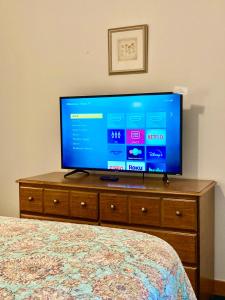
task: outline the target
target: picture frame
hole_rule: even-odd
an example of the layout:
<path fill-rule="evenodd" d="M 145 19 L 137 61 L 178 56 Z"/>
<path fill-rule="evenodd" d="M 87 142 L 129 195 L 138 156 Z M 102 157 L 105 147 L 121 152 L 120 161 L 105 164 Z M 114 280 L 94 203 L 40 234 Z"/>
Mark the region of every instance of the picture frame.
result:
<path fill-rule="evenodd" d="M 137 25 L 133 26 L 123 27 L 108 29 L 108 65 L 109 75 L 123 74 L 140 73 L 146 73 L 148 70 L 148 27 L 147 23 L 142 25 Z"/>

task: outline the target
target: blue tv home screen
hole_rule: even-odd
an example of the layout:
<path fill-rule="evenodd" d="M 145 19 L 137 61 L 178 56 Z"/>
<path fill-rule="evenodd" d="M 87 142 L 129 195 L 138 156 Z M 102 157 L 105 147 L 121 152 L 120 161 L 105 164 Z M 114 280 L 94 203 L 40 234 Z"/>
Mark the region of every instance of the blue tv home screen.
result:
<path fill-rule="evenodd" d="M 177 94 L 169 93 L 163 94 L 150 94 L 107 96 L 73 97 L 60 97 L 61 129 L 62 167 L 68 169 L 72 168 L 77 169 L 104 169 L 122 171 L 160 173 L 177 174 L 181 174 L 182 170 L 181 161 L 181 124 L 182 96 Z"/>

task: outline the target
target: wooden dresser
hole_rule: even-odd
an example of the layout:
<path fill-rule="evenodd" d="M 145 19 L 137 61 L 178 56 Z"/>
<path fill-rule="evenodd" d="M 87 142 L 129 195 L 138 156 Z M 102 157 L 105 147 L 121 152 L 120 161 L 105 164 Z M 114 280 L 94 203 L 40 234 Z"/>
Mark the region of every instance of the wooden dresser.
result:
<path fill-rule="evenodd" d="M 148 233 L 155 235 L 165 240 L 175 248 L 184 265 L 198 299 L 208 299 L 213 290 L 214 260 L 214 190 L 215 182 L 208 180 L 178 179 L 172 179 L 168 185 L 163 183 L 160 178 L 127 177 L 121 176 L 118 182 L 101 181 L 98 175 L 74 175 L 64 179 L 64 172 L 55 172 L 29 178 L 19 179 L 20 214 L 21 218 L 30 218 L 71 222 L 91 224 L 131 229 Z"/>

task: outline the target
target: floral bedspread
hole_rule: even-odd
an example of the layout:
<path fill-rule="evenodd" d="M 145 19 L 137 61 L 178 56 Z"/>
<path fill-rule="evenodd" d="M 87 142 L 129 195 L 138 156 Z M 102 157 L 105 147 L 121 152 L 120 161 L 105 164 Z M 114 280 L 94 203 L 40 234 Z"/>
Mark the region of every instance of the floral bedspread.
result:
<path fill-rule="evenodd" d="M 0 299 L 8 300 L 15 299 L 72 300 L 79 299 L 83 300 L 90 299 L 116 299 L 120 300 L 125 299 L 129 300 L 142 299 L 196 299 L 185 272 L 175 251 L 165 242 L 156 237 L 142 233 L 120 229 L 115 229 L 95 226 L 22 219 L 4 217 L 0 217 Z"/>

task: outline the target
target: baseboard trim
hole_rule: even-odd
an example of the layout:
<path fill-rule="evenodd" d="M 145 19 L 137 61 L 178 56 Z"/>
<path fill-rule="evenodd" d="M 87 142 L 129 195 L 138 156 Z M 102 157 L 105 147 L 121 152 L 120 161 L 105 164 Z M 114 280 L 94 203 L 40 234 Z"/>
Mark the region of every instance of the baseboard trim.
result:
<path fill-rule="evenodd" d="M 225 296 L 225 281 L 214 280 L 214 295 L 223 296 Z"/>

